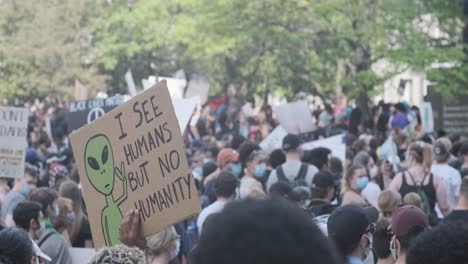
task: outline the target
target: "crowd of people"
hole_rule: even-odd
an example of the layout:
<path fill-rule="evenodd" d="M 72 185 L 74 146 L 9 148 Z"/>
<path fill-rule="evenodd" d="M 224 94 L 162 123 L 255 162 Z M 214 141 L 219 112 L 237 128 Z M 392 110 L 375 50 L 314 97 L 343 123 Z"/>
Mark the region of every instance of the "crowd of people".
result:
<path fill-rule="evenodd" d="M 387 104 L 381 102 L 368 113 L 364 113 L 357 107 L 325 107 L 313 112 L 312 119 L 318 129 L 312 132 L 302 133 L 299 129 L 283 137 L 281 148 L 268 152 L 258 146 L 278 124 L 271 107 L 265 104 L 257 105 L 254 97 L 242 100 L 221 98 L 211 98 L 207 104 L 198 106 L 184 135 L 187 158 L 198 189 L 202 211 L 197 215 L 149 237 L 142 237 L 140 213 L 135 209 L 125 213 L 119 232 L 123 245 L 100 249 L 89 263 L 191 263 L 195 264 L 242 263 L 344 263 L 348 264 L 369 263 L 455 263 L 468 263 L 468 188 L 468 143 L 461 135 L 448 135 L 442 131 L 426 133 L 417 107 L 410 107 L 407 103 Z M 94 247 L 86 206 L 83 200 L 80 180 L 67 135 L 67 105 L 54 99 L 48 98 L 25 103 L 30 111 L 25 176 L 17 179 L 0 178 L 1 229 L 0 234 L 0 263 L 71 263 L 70 247 Z M 334 135 L 342 135 L 347 150 L 345 160 L 333 156 L 334 146 L 303 150 L 303 143 Z"/>

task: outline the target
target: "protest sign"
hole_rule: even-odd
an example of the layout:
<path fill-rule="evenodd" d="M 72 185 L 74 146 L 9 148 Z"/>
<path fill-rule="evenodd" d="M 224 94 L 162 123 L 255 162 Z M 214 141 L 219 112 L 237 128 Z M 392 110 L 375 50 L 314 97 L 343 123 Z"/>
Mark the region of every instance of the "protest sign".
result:
<path fill-rule="evenodd" d="M 88 248 L 69 248 L 70 255 L 72 262 L 72 264 L 86 264 L 90 263 L 91 259 L 95 256 L 96 252 L 94 249 Z"/>
<path fill-rule="evenodd" d="M 0 107 L 0 177 L 18 178 L 24 176 L 25 156 L 25 151 L 27 147 L 27 135 L 28 115 L 28 111 L 26 108 L 6 107 Z"/>
<path fill-rule="evenodd" d="M 286 129 L 290 133 L 305 133 L 310 132 L 315 130 L 316 128 L 312 121 L 312 116 L 310 110 L 306 101 L 297 101 L 295 102 L 281 105 L 273 107 L 273 111 L 275 112 L 277 119 L 282 127 Z"/>
<path fill-rule="evenodd" d="M 345 162 L 346 158 L 346 145 L 344 141 L 344 135 L 343 134 L 335 136 L 334 136 L 306 143 L 301 146 L 305 150 L 310 150 L 318 147 L 322 147 L 327 148 L 331 150 L 331 155 L 338 158 L 344 162 Z"/>
<path fill-rule="evenodd" d="M 268 154 L 275 150 L 276 149 L 281 149 L 282 147 L 282 142 L 284 137 L 288 134 L 286 130 L 281 126 L 277 126 L 259 145 L 262 150 Z"/>
<path fill-rule="evenodd" d="M 200 206 L 193 178 L 186 159 L 180 130 L 166 83 L 162 81 L 134 97 L 124 104 L 114 109 L 96 121 L 76 131 L 70 135 L 73 151 L 83 188 L 85 201 L 88 209 L 94 243 L 97 248 L 119 244 L 119 228 L 123 215 L 131 209 L 139 209 L 142 223 L 144 237 L 156 233 L 171 225 L 199 212 Z"/>
<path fill-rule="evenodd" d="M 80 128 L 85 125 L 88 124 L 101 117 L 106 113 L 121 104 L 125 101 L 125 97 L 122 95 L 117 95 L 112 97 L 104 99 L 100 98 L 88 100 L 74 102 L 68 103 L 68 110 L 67 117 L 68 129 L 70 132 Z"/>
<path fill-rule="evenodd" d="M 186 99 L 177 99 L 173 98 L 172 101 L 175 111 L 176 116 L 178 120 L 179 126 L 183 135 L 187 126 L 198 102 L 200 100 L 197 96 L 192 98 Z"/>
<path fill-rule="evenodd" d="M 205 103 L 208 99 L 209 93 L 209 85 L 210 87 L 209 79 L 203 76 L 197 75 L 192 75 L 191 77 L 184 97 L 189 98 L 197 96 L 201 99 L 201 103 Z"/>
<path fill-rule="evenodd" d="M 428 133 L 432 133 L 434 130 L 434 119 L 432 105 L 430 102 L 423 102 L 421 105 L 421 110 L 420 108 L 421 115 L 422 119 L 421 117 L 422 122 L 423 132 Z"/>

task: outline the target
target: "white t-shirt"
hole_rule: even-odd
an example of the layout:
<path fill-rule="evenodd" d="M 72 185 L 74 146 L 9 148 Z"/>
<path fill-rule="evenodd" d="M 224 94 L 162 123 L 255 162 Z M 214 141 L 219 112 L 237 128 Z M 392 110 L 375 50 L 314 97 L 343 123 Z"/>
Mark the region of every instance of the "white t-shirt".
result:
<path fill-rule="evenodd" d="M 252 190 L 254 184 L 259 183 L 256 179 L 249 177 L 243 177 L 240 182 L 239 191 L 239 195 L 240 199 L 244 199 L 247 198 Z"/>
<path fill-rule="evenodd" d="M 203 225 L 207 217 L 213 214 L 221 212 L 223 210 L 226 203 L 225 201 L 216 201 L 204 209 L 202 210 L 197 219 L 197 226 L 199 235 L 201 235 Z"/>
<path fill-rule="evenodd" d="M 431 172 L 442 181 L 443 185 L 444 185 L 448 203 L 451 209 L 455 208 L 457 204 L 457 199 L 460 193 L 460 188 L 462 179 L 460 173 L 455 169 L 447 164 L 433 164 L 431 168 Z"/>
<path fill-rule="evenodd" d="M 298 174 L 301 167 L 302 163 L 301 161 L 287 161 L 282 165 L 281 166 L 286 177 L 290 182 L 294 182 L 294 181 Z M 315 175 L 319 171 L 316 167 L 312 165 L 308 165 L 308 169 L 305 178 L 306 183 L 311 187 L 312 185 L 312 181 Z M 276 173 L 277 169 L 276 169 L 271 172 L 267 182 L 267 188 L 266 188 L 269 192 L 270 187 L 279 180 Z"/>
<path fill-rule="evenodd" d="M 361 196 L 367 200 L 370 204 L 372 206 L 378 209 L 378 198 L 381 192 L 381 191 L 380 187 L 375 183 L 376 182 L 370 181 L 366 187 L 361 193 Z"/>

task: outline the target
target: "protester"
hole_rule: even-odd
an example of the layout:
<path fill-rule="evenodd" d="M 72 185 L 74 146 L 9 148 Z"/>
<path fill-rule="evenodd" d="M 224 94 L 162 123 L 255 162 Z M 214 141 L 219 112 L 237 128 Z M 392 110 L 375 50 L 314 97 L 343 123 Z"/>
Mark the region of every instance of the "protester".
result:
<path fill-rule="evenodd" d="M 301 151 L 302 142 L 300 138 L 296 135 L 292 134 L 287 134 L 284 138 L 282 142 L 282 148 L 285 153 L 286 157 L 286 162 L 272 171 L 268 179 L 266 187 L 268 191 L 272 185 L 278 181 L 284 181 L 295 186 L 300 185 L 312 186 L 312 182 L 314 175 L 319 171 L 315 166 L 306 164 L 301 162 L 301 157 L 302 149 Z"/>
<path fill-rule="evenodd" d="M 365 152 L 359 152 L 354 158 L 353 165 L 357 165 L 365 167 L 367 171 L 367 175 L 369 176 L 370 180 L 364 189 L 361 193 L 361 196 L 373 206 L 377 208 L 378 206 L 377 201 L 379 196 L 381 192 L 380 188 L 376 182 L 376 178 L 378 173 L 378 169 L 374 162 L 373 158 Z"/>
<path fill-rule="evenodd" d="M 22 178 L 15 178 L 13 187 L 9 193 L 5 197 L 4 202 L 1 209 L 1 219 L 4 219 L 6 226 L 10 227 L 16 225 L 12 220 L 12 213 L 17 204 L 26 199 L 29 193 L 37 187 L 37 175 L 30 170 L 25 170 L 25 176 Z"/>
<path fill-rule="evenodd" d="M 59 196 L 56 202 L 58 210 L 58 215 L 51 218 L 51 222 L 53 226 L 64 238 L 68 245 L 71 245 L 68 229 L 75 220 L 75 215 L 73 209 L 73 203 L 71 199 L 60 197 Z"/>
<path fill-rule="evenodd" d="M 331 150 L 327 148 L 322 147 L 318 147 L 311 150 L 305 151 L 301 161 L 315 166 L 320 171 L 325 170 L 329 170 L 329 157 L 331 153 Z"/>
<path fill-rule="evenodd" d="M 385 190 L 389 188 L 390 184 L 393 179 L 395 175 L 392 164 L 390 160 L 387 159 L 385 160 L 380 161 L 380 166 L 378 166 L 378 173 L 375 179 L 376 184 L 377 183 L 381 190 Z"/>
<path fill-rule="evenodd" d="M 369 255 L 372 247 L 371 243 L 371 239 L 374 226 L 372 224 L 376 222 L 378 218 L 378 213 L 376 209 L 372 207 L 363 208 L 355 205 L 345 205 L 333 211 L 328 220 L 327 227 L 329 237 L 335 244 L 342 258 L 343 263 L 352 264 L 362 263 Z"/>
<path fill-rule="evenodd" d="M 51 261 L 51 258 L 40 250 L 39 246 L 37 245 L 35 241 L 38 240 L 41 235 L 45 230 L 45 226 L 41 225 L 41 222 L 43 222 L 43 216 L 41 210 L 41 205 L 37 203 L 29 201 L 23 201 L 16 206 L 13 213 L 13 218 L 18 228 L 20 228 L 26 232 L 31 240 L 35 257 L 39 259 L 41 264 L 44 261 Z"/>
<path fill-rule="evenodd" d="M 464 177 L 462 182 L 459 193 L 460 193 L 457 205 L 452 212 L 447 215 L 443 220 L 445 221 L 443 222 L 448 222 L 460 220 L 463 221 L 468 222 L 468 177 Z"/>
<path fill-rule="evenodd" d="M 269 160 L 270 166 L 274 169 L 275 169 L 281 165 L 286 162 L 286 157 L 282 149 L 276 149 L 270 153 Z"/>
<path fill-rule="evenodd" d="M 463 264 L 468 263 L 468 254 L 466 242 L 468 235 L 468 224 L 464 221 L 454 222 L 444 223 L 436 227 L 431 231 L 423 233 L 414 240 L 407 254 L 407 264 L 418 264 L 422 263 L 427 264 Z"/>
<path fill-rule="evenodd" d="M 321 171 L 315 175 L 312 186 L 311 191 L 311 200 L 308 206 L 307 211 L 314 217 L 331 214 L 337 206 L 331 204 L 335 194 L 335 187 L 333 175 L 330 173 L 325 171 Z"/>
<path fill-rule="evenodd" d="M 263 191 L 263 187 L 261 182 L 256 179 L 263 179 L 266 174 L 266 156 L 260 151 L 255 150 L 249 154 L 245 164 L 244 175 L 240 182 L 239 192 L 239 196 L 242 200 L 250 196 L 250 194 L 256 191 Z"/>
<path fill-rule="evenodd" d="M 216 194 L 217 200 L 212 204 L 202 210 L 198 217 L 197 222 L 198 233 L 202 235 L 202 231 L 204 222 L 209 215 L 222 211 L 226 204 L 230 202 L 235 198 L 236 190 L 238 185 L 238 181 L 236 177 L 231 173 L 226 171 L 222 171 L 215 181 L 214 185 L 214 189 Z"/>
<path fill-rule="evenodd" d="M 426 214 L 427 214 L 432 218 L 436 218 L 435 207 L 436 201 L 443 214 L 446 214 L 449 210 L 444 186 L 439 177 L 435 177 L 430 171 L 432 163 L 432 151 L 430 145 L 422 142 L 416 142 L 409 146 L 406 159 L 408 163 L 408 168 L 405 172 L 397 174 L 393 180 L 389 188 L 390 190 L 399 192 L 404 197 L 407 193 L 415 192 L 422 197 L 422 206 Z"/>
<path fill-rule="evenodd" d="M 146 238 L 146 245 L 145 252 L 146 264 L 169 264 L 167 263 L 175 264 L 177 257 L 179 253 L 180 245 L 180 239 L 173 227 L 166 229 L 161 232 Z"/>
<path fill-rule="evenodd" d="M 462 177 L 464 177 L 468 175 L 468 142 L 466 141 L 467 142 L 463 142 L 461 147 L 460 148 L 459 152 L 462 159 L 462 164 L 460 169 L 460 173 Z"/>
<path fill-rule="evenodd" d="M 82 197 L 81 192 L 78 187 L 76 183 L 72 181 L 67 181 L 62 183 L 59 189 L 59 193 L 60 197 L 68 198 L 73 201 L 73 211 L 75 218 L 69 226 L 67 230 L 70 238 L 70 241 L 73 247 L 93 247 L 90 225 L 87 217 L 83 214 L 81 205 Z"/>
<path fill-rule="evenodd" d="M 422 207 L 422 203 L 421 198 L 417 193 L 413 192 L 406 194 L 403 199 L 403 204 L 406 205 L 412 205 L 419 208 L 423 209 Z"/>
<path fill-rule="evenodd" d="M 378 207 L 380 214 L 380 219 L 385 219 L 390 221 L 393 213 L 401 204 L 402 202 L 401 196 L 399 193 L 389 190 L 384 190 L 380 195 L 378 199 Z"/>
<path fill-rule="evenodd" d="M 310 220 L 307 214 L 303 211 L 283 200 L 247 200 L 240 202 L 236 202 L 228 206 L 219 214 L 214 216 L 205 227 L 199 243 L 190 256 L 189 263 L 194 264 L 217 264 L 221 263 L 228 264 L 240 263 L 247 264 L 274 264 L 287 263 L 291 264 L 314 263 L 324 263 L 331 264 L 340 263 L 333 248 L 321 232 Z"/>
<path fill-rule="evenodd" d="M 366 199 L 361 196 L 362 191 L 366 188 L 369 178 L 368 179 L 366 168 L 362 166 L 357 165 L 353 165 L 347 169 L 346 176 L 342 178 L 341 192 L 342 194 L 342 205 L 352 204 L 367 205 L 370 203 Z"/>
<path fill-rule="evenodd" d="M 439 177 L 441 181 L 445 188 L 445 193 L 447 197 L 447 201 L 449 206 L 449 210 L 455 208 L 457 202 L 460 189 L 461 181 L 461 176 L 459 172 L 455 169 L 449 165 L 450 153 L 452 146 L 451 141 L 447 138 L 440 138 L 437 139 L 433 148 L 434 154 L 435 164 L 432 164 L 431 171 L 435 176 Z"/>
<path fill-rule="evenodd" d="M 38 241 L 39 248 L 53 260 L 49 263 L 71 263 L 71 258 L 69 250 L 65 240 L 61 234 L 54 228 L 51 219 L 57 218 L 59 214 L 59 210 L 56 203 L 58 196 L 54 190 L 46 187 L 41 187 L 32 192 L 30 196 L 31 201 L 41 204 L 42 208 L 42 212 L 44 219 L 40 224 L 45 226 L 45 231 L 41 235 Z"/>
<path fill-rule="evenodd" d="M 29 264 L 35 264 L 35 259 L 34 252 L 31 240 L 26 233 L 22 230 L 14 227 L 9 227 L 11 228 L 4 229 L 0 231 L 0 263 L 5 264 Z"/>
<path fill-rule="evenodd" d="M 123 245 L 119 245 L 109 248 L 103 248 L 99 250 L 89 263 L 90 264 L 111 264 L 115 263 L 136 264 L 145 264 L 145 259 L 143 253 L 139 249 L 135 248 L 130 248 Z M 71 263 L 70 261 L 65 263 Z"/>
<path fill-rule="evenodd" d="M 413 240 L 424 231 L 429 228 L 429 220 L 426 214 L 420 209 L 416 207 L 407 205 L 399 208 L 395 210 L 392 216 L 391 227 L 391 231 L 393 235 L 390 248 L 393 259 L 396 260 L 396 264 L 406 264 L 406 255 L 410 246 L 411 246 Z"/>
<path fill-rule="evenodd" d="M 376 264 L 394 264 L 395 262 L 391 254 L 390 248 L 391 234 L 389 231 L 390 222 L 385 219 L 377 221 L 375 231 L 373 234 L 373 249 L 375 253 L 378 260 Z"/>

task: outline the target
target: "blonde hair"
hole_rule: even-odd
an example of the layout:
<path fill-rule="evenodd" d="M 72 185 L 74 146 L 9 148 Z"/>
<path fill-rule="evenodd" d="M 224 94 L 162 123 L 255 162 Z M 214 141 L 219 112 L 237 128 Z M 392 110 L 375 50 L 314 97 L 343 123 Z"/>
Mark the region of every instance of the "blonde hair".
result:
<path fill-rule="evenodd" d="M 73 210 L 75 214 L 75 220 L 68 229 L 68 231 L 70 238 L 70 242 L 73 244 L 79 233 L 83 222 L 83 215 L 81 209 L 81 194 L 77 184 L 73 181 L 69 180 L 62 183 L 59 189 L 59 196 L 67 198 L 73 200 Z"/>
<path fill-rule="evenodd" d="M 169 243 L 170 243 L 179 238 L 174 227 L 171 227 L 164 230 L 163 231 L 153 235 L 146 238 L 146 246 L 145 253 L 150 256 L 158 256 L 162 253 Z"/>
<path fill-rule="evenodd" d="M 425 173 L 429 173 L 431 169 L 432 163 L 432 149 L 430 145 L 424 142 L 420 141 L 413 143 L 409 146 L 408 150 L 409 156 L 413 158 L 416 163 L 422 165 L 423 169 L 424 169 Z"/>
<path fill-rule="evenodd" d="M 386 217 L 390 217 L 393 211 L 399 207 L 402 201 L 402 199 L 400 193 L 393 191 L 389 190 L 385 190 L 379 195 L 378 200 L 378 205 L 380 213 L 380 217 L 382 218 Z"/>
<path fill-rule="evenodd" d="M 349 167 L 346 170 L 344 177 L 342 177 L 341 184 L 341 195 L 342 195 L 346 192 L 351 190 L 351 186 L 350 185 L 351 179 L 354 175 L 357 170 L 362 169 L 366 170 L 367 171 L 365 167 L 360 165 L 353 165 Z"/>
<path fill-rule="evenodd" d="M 422 203 L 421 198 L 417 193 L 413 192 L 406 194 L 403 199 L 403 203 L 406 205 L 412 205 L 417 207 L 419 208 L 423 207 L 421 205 Z"/>
<path fill-rule="evenodd" d="M 111 264 L 115 263 L 136 264 L 144 264 L 145 260 L 143 254 L 139 249 L 127 247 L 123 245 L 118 245 L 113 247 L 100 249 L 96 254 L 90 261 L 89 264 Z"/>

